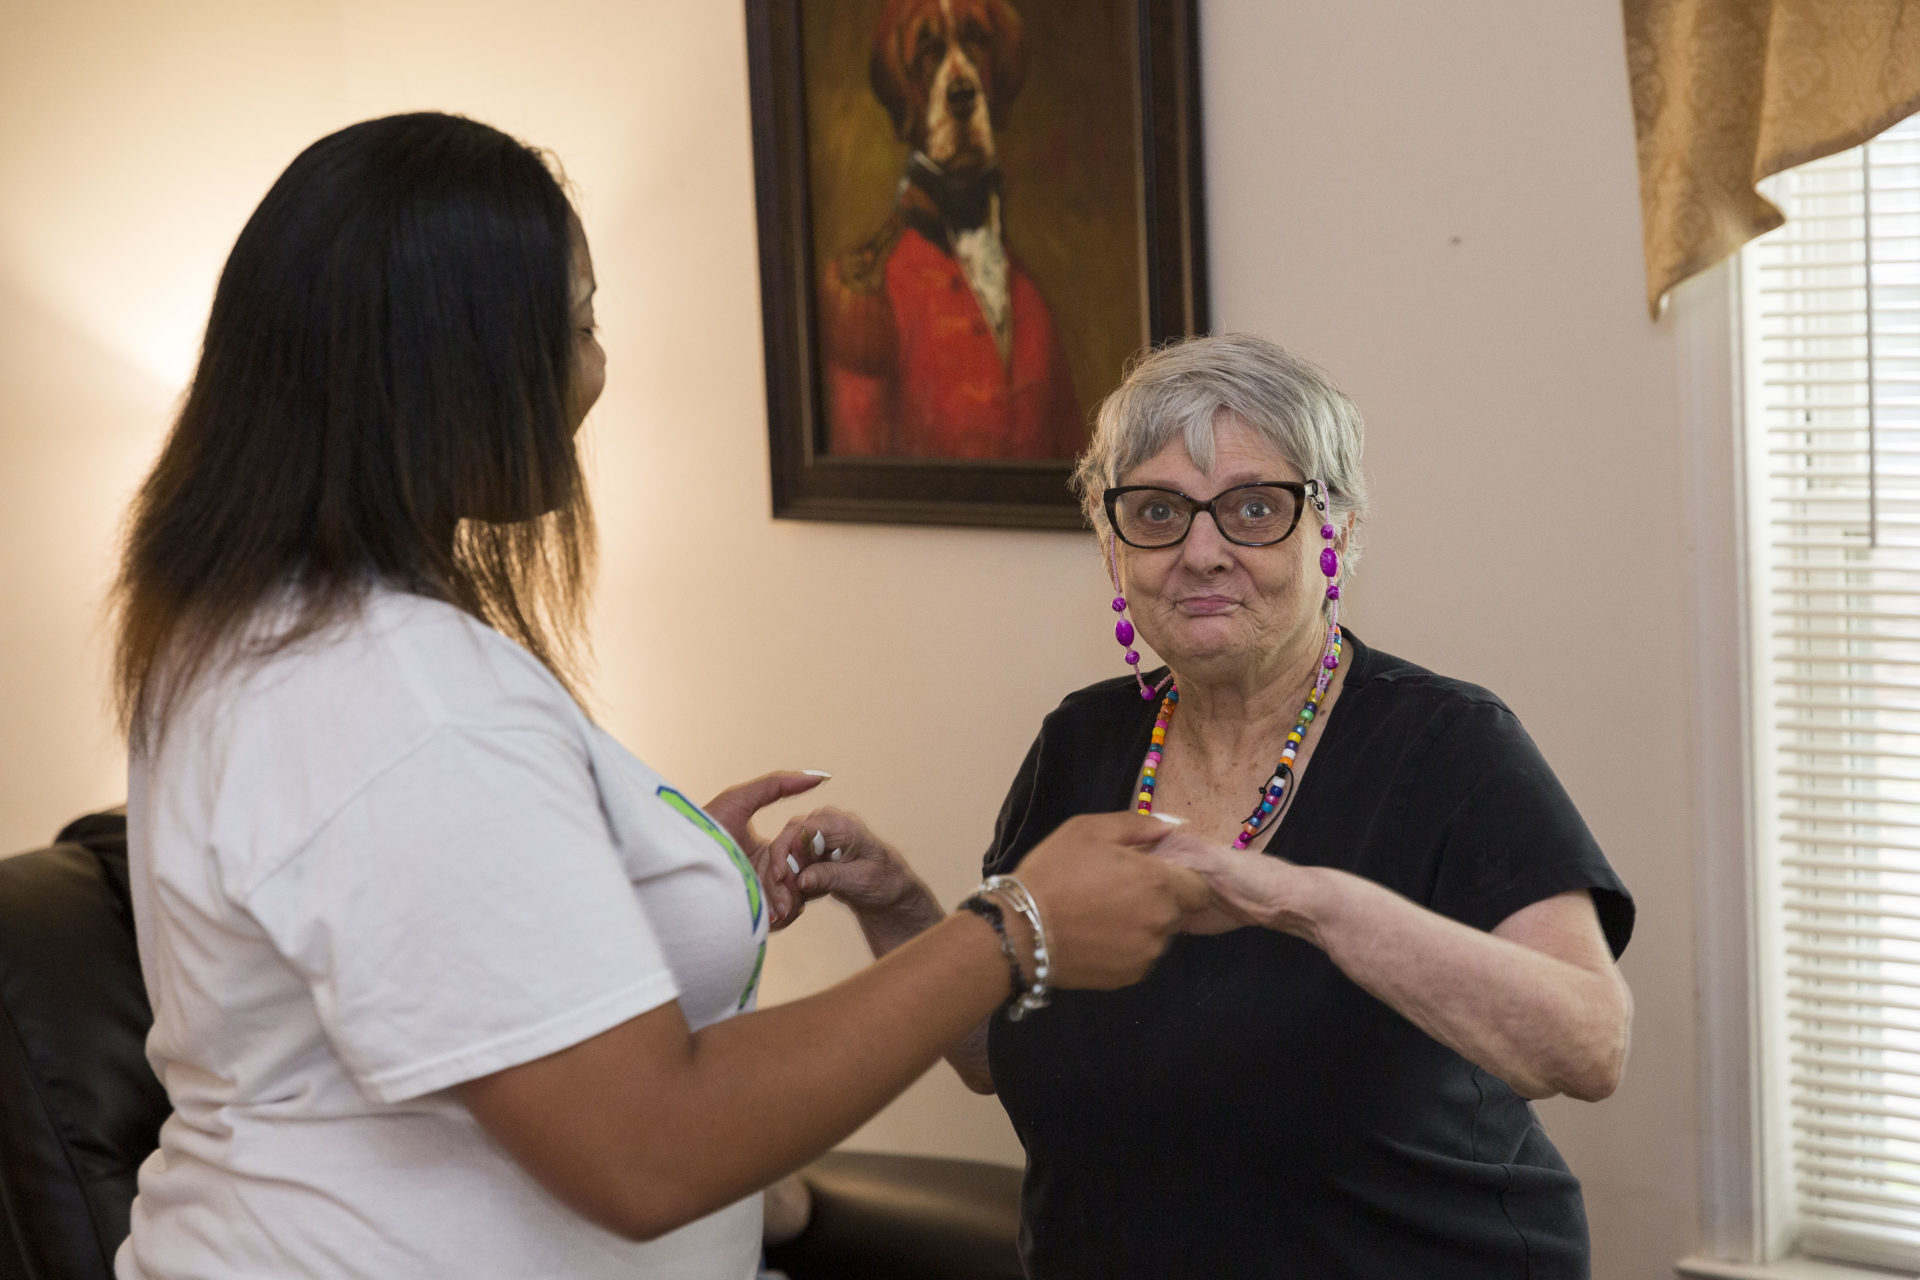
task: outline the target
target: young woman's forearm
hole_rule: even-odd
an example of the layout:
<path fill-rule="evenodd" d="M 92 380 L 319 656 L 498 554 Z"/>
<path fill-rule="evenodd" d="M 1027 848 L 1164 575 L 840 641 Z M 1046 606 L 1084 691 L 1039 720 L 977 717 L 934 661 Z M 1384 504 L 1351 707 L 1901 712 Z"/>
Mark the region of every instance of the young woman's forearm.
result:
<path fill-rule="evenodd" d="M 784 1172 L 797 1168 L 839 1142 L 938 1061 L 945 1051 L 1010 997 L 1010 973 L 992 931 L 978 916 L 962 912 L 888 952 L 874 966 L 815 996 L 714 1026 L 694 1035 L 689 1067 L 690 1115 L 705 1111 L 710 1119 L 701 1127 L 716 1149 L 706 1171 L 706 1210 L 732 1202 Z M 675 1176 L 685 1177 L 684 1161 L 670 1160 Z"/>
<path fill-rule="evenodd" d="M 901 910 L 885 913 L 875 912 L 856 915 L 873 957 L 881 958 L 940 922 L 946 915 L 929 893 L 919 894 Z M 992 1094 L 994 1089 L 987 1056 L 988 1020 L 983 1018 L 945 1054 L 946 1059 L 969 1089 L 979 1094 Z"/>
<path fill-rule="evenodd" d="M 978 916 L 963 912 L 898 948 L 873 966 L 815 996 L 722 1022 L 689 1035 L 677 1004 L 665 1006 L 546 1059 L 458 1087 L 461 1098 L 493 1136 L 563 1202 L 616 1233 L 642 1239 L 658 1236 L 731 1203 L 817 1157 L 849 1134 L 937 1061 L 945 1050 L 1008 998 L 1011 976 L 992 930 Z"/>
<path fill-rule="evenodd" d="M 1363 878 L 1321 868 L 1297 868 L 1304 878 L 1289 919 L 1274 924 L 1313 940 L 1354 981 L 1435 1038 L 1532 1099 L 1563 1093 L 1587 1100 L 1603 1099 L 1616 1087 L 1626 1054 L 1632 1000 L 1616 971 L 1583 967 L 1526 945 L 1449 920 Z"/>
<path fill-rule="evenodd" d="M 459 1098 L 508 1154 L 562 1202 L 611 1230 L 649 1239 L 733 1202 L 819 1155 L 880 1109 L 1009 997 L 1014 982 L 998 936 L 978 914 L 959 912 L 892 950 L 867 969 L 811 998 L 722 1022 L 691 1035 L 676 1001 L 557 1053 L 456 1087 Z M 1212 903 L 1213 893 L 1198 874 L 1143 854 L 1166 835 L 1163 825 L 1130 813 L 1073 817 L 1031 853 L 1021 869 L 1027 892 L 1045 904 L 1052 980 L 1064 988 L 1113 989 L 1140 980 L 1185 920 Z M 1016 954 L 1032 958 L 1032 941 L 1009 919 Z"/>

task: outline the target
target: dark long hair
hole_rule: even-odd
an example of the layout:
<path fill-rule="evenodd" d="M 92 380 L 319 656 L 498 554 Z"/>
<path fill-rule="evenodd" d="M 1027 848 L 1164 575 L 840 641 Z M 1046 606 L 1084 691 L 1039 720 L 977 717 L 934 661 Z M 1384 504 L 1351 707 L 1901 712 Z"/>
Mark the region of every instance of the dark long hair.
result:
<path fill-rule="evenodd" d="M 362 122 L 316 141 L 291 163 L 244 226 L 220 276 L 195 377 L 162 452 L 132 506 L 118 582 L 116 685 L 122 720 L 137 743 L 163 727 L 168 713 L 208 668 L 241 648 L 267 652 L 304 639 L 350 613 L 377 582 L 448 601 L 520 642 L 573 690 L 593 547 L 592 519 L 573 441 L 572 208 L 544 155 L 499 131 L 459 117 L 424 112 Z M 251 624 L 264 606 L 285 601 L 292 612 L 263 640 Z"/>

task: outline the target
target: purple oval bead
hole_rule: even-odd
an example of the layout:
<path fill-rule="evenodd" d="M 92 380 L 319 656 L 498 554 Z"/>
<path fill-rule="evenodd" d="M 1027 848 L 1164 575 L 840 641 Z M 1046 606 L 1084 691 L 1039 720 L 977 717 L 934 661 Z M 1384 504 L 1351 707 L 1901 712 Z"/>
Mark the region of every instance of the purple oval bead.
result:
<path fill-rule="evenodd" d="M 1326 598 L 1330 600 L 1338 600 L 1340 597 L 1340 589 L 1338 585 L 1328 585 L 1326 592 Z"/>
<path fill-rule="evenodd" d="M 1320 557 L 1320 567 L 1323 574 L 1330 578 L 1337 574 L 1339 566 L 1337 554 L 1330 548 L 1322 550 Z"/>
<path fill-rule="evenodd" d="M 1133 624 L 1124 618 L 1116 623 L 1115 632 L 1116 639 L 1123 645 L 1130 645 L 1134 639 L 1135 633 Z"/>
<path fill-rule="evenodd" d="M 1323 524 L 1320 531 L 1320 536 L 1324 539 L 1332 539 L 1335 535 L 1335 528 L 1330 524 Z"/>
<path fill-rule="evenodd" d="M 1123 612 L 1127 606 L 1127 602 L 1123 596 L 1116 596 L 1112 602 L 1112 607 L 1115 612 Z"/>
<path fill-rule="evenodd" d="M 1153 689 L 1146 687 L 1142 687 L 1141 692 L 1141 696 L 1143 700 L 1151 701 L 1155 696 Z"/>
<path fill-rule="evenodd" d="M 1141 655 L 1135 650 L 1129 649 L 1125 655 L 1125 661 L 1131 665 L 1138 665 L 1141 660 Z"/>
<path fill-rule="evenodd" d="M 1330 654 L 1323 657 L 1323 666 L 1330 671 L 1336 669 L 1338 664 L 1338 659 L 1334 656 Z"/>

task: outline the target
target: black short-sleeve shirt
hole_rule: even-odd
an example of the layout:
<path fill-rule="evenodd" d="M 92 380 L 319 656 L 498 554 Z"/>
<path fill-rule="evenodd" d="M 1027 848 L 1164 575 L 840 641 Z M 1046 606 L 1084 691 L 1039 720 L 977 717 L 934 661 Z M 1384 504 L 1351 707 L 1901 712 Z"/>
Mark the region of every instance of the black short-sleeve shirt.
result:
<path fill-rule="evenodd" d="M 1017 1023 L 996 1016 L 989 1031 L 995 1085 L 1027 1151 L 1021 1247 L 1033 1280 L 1204 1277 L 1572 1280 L 1589 1275 L 1587 1227 L 1578 1184 L 1523 1099 L 1351 982 L 1312 944 L 1274 931 L 1247 927 L 1221 936 L 1181 936 L 1145 981 L 1118 992 L 1057 992 L 1050 1008 Z M 1367 647 L 1349 633 L 1347 680 L 1270 852 L 1299 863 L 1336 867 L 1369 878 L 1435 911 L 1485 931 L 1529 904 L 1568 890 L 1589 889 L 1616 957 L 1632 933 L 1633 902 L 1533 742 L 1498 697 Z M 1070 815 L 1128 808 L 1157 707 L 1122 678 L 1073 693 L 1045 721 L 1006 799 L 985 864 L 988 873 L 1007 870 Z"/>

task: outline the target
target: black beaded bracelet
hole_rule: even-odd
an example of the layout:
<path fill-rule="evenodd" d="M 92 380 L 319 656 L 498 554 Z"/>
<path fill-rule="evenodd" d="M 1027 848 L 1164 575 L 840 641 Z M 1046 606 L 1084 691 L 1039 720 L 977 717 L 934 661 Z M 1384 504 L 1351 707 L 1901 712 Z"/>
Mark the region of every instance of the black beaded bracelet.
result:
<path fill-rule="evenodd" d="M 1004 915 L 1000 906 L 983 895 L 976 894 L 960 903 L 961 909 L 971 911 L 987 921 L 998 937 L 1000 948 L 1008 963 L 1010 972 L 1010 1000 L 1016 1000 L 1026 992 L 1026 984 L 1012 944 L 1006 933 Z"/>

